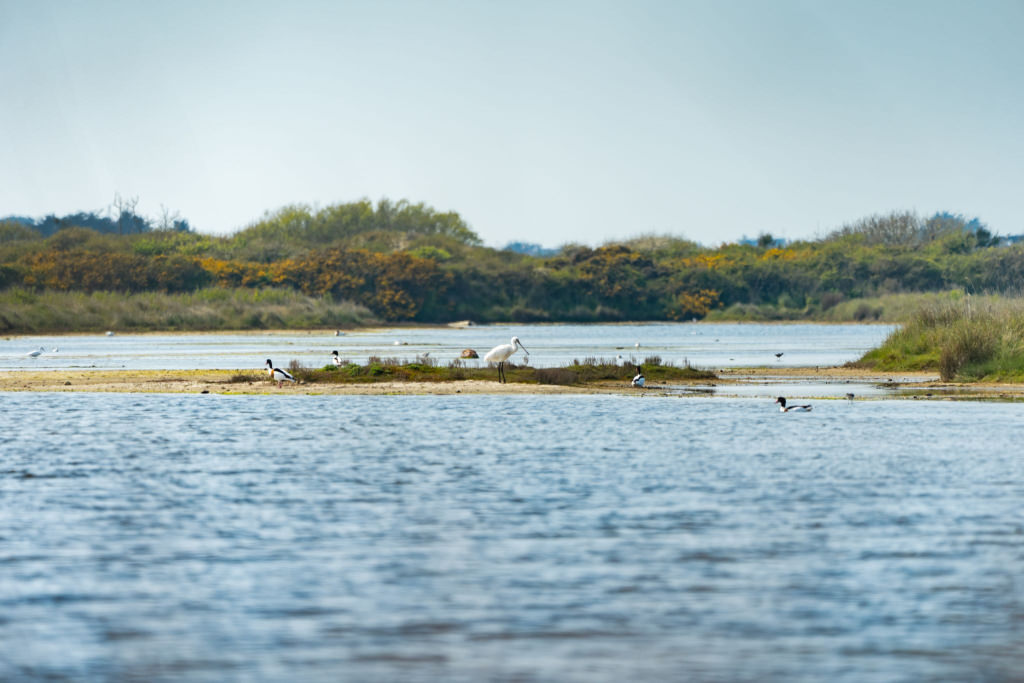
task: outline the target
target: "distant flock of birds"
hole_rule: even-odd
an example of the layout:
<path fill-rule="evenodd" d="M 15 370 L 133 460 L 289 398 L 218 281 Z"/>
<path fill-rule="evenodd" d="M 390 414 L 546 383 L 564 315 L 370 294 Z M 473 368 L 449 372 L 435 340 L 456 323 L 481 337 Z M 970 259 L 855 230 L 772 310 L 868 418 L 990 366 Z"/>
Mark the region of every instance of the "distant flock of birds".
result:
<path fill-rule="evenodd" d="M 505 362 L 520 349 L 529 357 L 529 352 L 522 344 L 518 337 L 513 336 L 509 344 L 503 344 L 493 347 L 483 358 L 489 363 L 497 363 L 498 377 L 499 383 L 507 383 L 504 368 Z M 282 388 L 285 381 L 295 383 L 296 379 L 292 374 L 281 368 L 275 367 L 271 359 L 267 359 L 265 364 L 271 381 L 277 383 L 278 388 Z M 788 404 L 786 398 L 781 396 L 776 398 L 774 403 L 780 405 L 780 412 L 810 412 L 813 407 L 809 404 Z M 638 364 L 635 375 L 630 382 L 632 387 L 644 389 L 646 380 L 641 368 Z M 331 361 L 336 367 L 340 367 L 344 364 L 337 350 L 331 352 Z M 36 358 L 47 352 L 43 346 L 38 349 L 28 352 L 26 356 Z M 854 394 L 847 393 L 846 398 L 853 401 Z M 783 352 L 775 353 L 776 358 L 781 360 Z M 54 347 L 51 353 L 59 353 L 59 348 Z M 396 340 L 395 345 L 405 345 Z M 113 332 L 108 332 L 106 336 L 113 336 Z M 639 348 L 641 344 L 637 343 L 634 347 Z M 335 336 L 343 334 L 339 330 Z M 471 357 L 477 357 L 474 351 Z"/>
<path fill-rule="evenodd" d="M 499 383 L 508 383 L 504 371 L 504 363 L 520 349 L 529 357 L 529 352 L 517 337 L 513 336 L 508 344 L 503 344 L 493 347 L 483 358 L 487 363 L 497 363 L 498 379 Z M 285 370 L 274 366 L 271 359 L 267 359 L 266 366 L 271 380 L 277 382 L 279 388 L 283 387 L 284 382 L 296 382 L 294 376 Z M 780 412 L 786 413 L 793 412 L 810 412 L 813 407 L 809 404 L 789 404 L 785 397 L 780 396 L 773 402 L 780 406 Z M 641 389 L 645 388 L 646 379 L 640 366 L 636 365 L 636 375 L 630 381 L 631 386 Z M 344 364 L 337 350 L 331 352 L 331 361 L 335 366 L 340 367 Z M 854 394 L 848 392 L 845 397 L 849 400 L 854 399 Z M 776 358 L 781 360 L 783 352 L 775 353 Z M 477 357 L 474 351 L 470 357 Z M 396 341 L 395 345 L 405 345 Z M 636 349 L 641 346 L 637 342 Z"/>

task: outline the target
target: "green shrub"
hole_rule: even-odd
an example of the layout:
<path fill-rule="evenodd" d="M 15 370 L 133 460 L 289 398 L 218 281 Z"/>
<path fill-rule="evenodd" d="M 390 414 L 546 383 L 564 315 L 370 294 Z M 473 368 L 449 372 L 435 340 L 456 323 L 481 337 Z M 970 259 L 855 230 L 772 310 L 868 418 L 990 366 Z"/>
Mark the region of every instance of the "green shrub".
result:
<path fill-rule="evenodd" d="M 885 370 L 935 370 L 944 381 L 986 379 L 1010 380 L 1024 377 L 1024 349 L 1021 342 L 1024 329 L 1024 299 L 1015 299 L 959 297 L 940 301 L 933 301 L 921 306 L 904 327 L 892 333 L 879 348 L 869 352 L 859 361 L 859 365 Z"/>

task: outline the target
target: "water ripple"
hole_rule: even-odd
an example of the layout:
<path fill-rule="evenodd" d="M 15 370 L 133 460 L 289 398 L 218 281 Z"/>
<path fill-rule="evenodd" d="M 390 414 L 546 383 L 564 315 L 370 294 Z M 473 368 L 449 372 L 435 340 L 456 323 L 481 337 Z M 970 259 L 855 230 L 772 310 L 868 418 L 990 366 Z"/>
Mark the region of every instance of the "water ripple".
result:
<path fill-rule="evenodd" d="M 0 474 L 0 679 L 72 678 L 170 680 L 607 680 L 1012 680 L 1017 674 L 1024 596 L 1016 570 L 1024 551 L 1024 467 L 1012 435 L 1023 408 L 1015 405 L 895 402 L 824 404 L 796 420 L 761 400 L 604 397 L 219 397 L 199 403 L 192 396 L 54 395 L 4 394 L 4 417 L 19 428 L 4 444 Z"/>

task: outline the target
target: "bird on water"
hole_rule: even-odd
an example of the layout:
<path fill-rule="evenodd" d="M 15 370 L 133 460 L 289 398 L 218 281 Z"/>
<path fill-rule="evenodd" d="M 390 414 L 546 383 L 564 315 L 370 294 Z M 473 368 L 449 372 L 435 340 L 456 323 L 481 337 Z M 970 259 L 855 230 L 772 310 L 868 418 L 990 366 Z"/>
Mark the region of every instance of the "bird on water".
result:
<path fill-rule="evenodd" d="M 278 383 L 278 388 L 282 387 L 284 381 L 295 382 L 295 378 L 289 373 L 283 369 L 274 367 L 271 359 L 267 359 L 266 364 L 270 378 Z"/>
<path fill-rule="evenodd" d="M 780 412 L 809 412 L 812 410 L 812 406 L 808 404 L 798 405 L 787 405 L 787 402 L 785 398 L 780 396 L 776 399 L 775 403 L 780 404 Z"/>
<path fill-rule="evenodd" d="M 521 348 L 528 357 L 528 351 L 521 343 L 518 337 L 512 337 L 510 344 L 499 345 L 493 348 L 484 356 L 484 360 L 490 363 L 498 363 L 499 382 L 506 382 L 504 371 L 504 362 L 516 352 L 517 348 Z"/>

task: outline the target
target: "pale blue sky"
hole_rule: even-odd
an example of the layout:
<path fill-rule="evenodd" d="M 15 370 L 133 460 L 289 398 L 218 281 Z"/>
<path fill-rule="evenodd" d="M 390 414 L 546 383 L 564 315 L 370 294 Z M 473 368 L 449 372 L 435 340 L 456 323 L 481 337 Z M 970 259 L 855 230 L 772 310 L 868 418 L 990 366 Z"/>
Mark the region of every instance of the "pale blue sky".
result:
<path fill-rule="evenodd" d="M 593 244 L 649 232 L 677 234 L 711 245 L 766 231 L 786 238 L 815 237 L 865 215 L 895 210 L 948 211 L 979 217 L 1000 234 L 1024 233 L 1024 0 L 820 1 L 512 2 L 387 0 L 351 2 L 177 2 L 0 0 L 0 214 L 40 215 L 106 208 L 117 194 L 139 198 L 138 212 L 156 217 L 162 205 L 182 213 L 200 232 L 229 233 L 288 203 L 324 205 L 364 198 L 407 199 L 458 212 L 492 246 L 520 239 L 552 246 L 571 241 Z"/>

